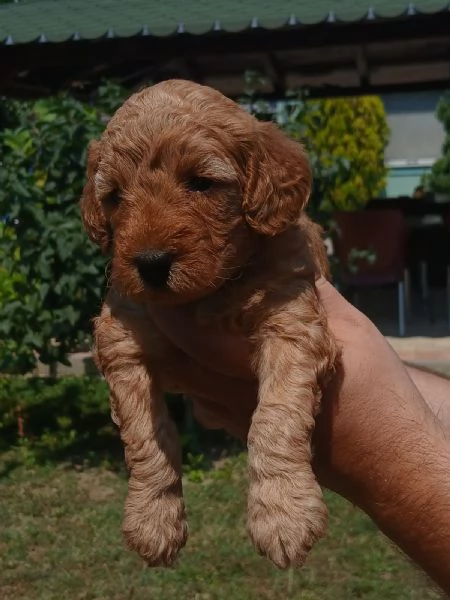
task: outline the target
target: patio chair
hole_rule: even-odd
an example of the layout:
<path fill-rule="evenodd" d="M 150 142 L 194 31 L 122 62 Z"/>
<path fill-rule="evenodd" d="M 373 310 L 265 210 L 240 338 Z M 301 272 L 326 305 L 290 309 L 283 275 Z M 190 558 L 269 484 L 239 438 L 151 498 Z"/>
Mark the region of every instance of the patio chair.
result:
<path fill-rule="evenodd" d="M 409 273 L 406 267 L 406 224 L 404 216 L 400 210 L 392 209 L 378 209 L 351 212 L 341 211 L 334 214 L 334 219 L 336 226 L 334 241 L 336 255 L 340 262 L 341 268 L 342 283 L 349 288 L 354 289 L 365 287 L 379 287 L 391 284 L 397 284 L 398 302 L 398 328 L 400 336 L 404 336 L 406 331 L 406 305 L 409 282 Z M 372 260 L 362 257 L 353 259 L 355 252 L 366 251 L 372 255 Z"/>

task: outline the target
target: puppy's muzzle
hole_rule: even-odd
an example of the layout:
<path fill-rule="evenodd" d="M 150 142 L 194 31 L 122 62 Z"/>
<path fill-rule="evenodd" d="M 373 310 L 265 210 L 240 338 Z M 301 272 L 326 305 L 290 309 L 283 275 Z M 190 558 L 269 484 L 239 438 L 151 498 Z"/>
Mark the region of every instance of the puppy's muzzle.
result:
<path fill-rule="evenodd" d="M 134 258 L 135 265 L 144 284 L 151 288 L 156 289 L 164 287 L 167 283 L 174 257 L 172 253 L 165 251 L 152 249 L 138 253 Z"/>

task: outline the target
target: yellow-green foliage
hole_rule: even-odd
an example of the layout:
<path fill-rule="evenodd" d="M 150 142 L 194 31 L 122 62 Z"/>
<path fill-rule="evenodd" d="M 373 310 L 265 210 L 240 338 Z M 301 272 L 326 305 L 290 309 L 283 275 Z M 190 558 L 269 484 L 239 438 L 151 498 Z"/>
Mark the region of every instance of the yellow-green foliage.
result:
<path fill-rule="evenodd" d="M 322 169 L 332 168 L 338 161 L 343 161 L 345 168 L 337 169 L 331 185 L 327 185 L 323 191 L 321 208 L 325 210 L 349 210 L 363 207 L 370 199 L 379 195 L 385 187 L 387 171 L 384 165 L 384 151 L 388 141 L 389 134 L 383 102 L 379 97 L 359 97 L 316 100 L 308 101 L 307 120 L 307 131 L 308 145 L 315 156 Z"/>

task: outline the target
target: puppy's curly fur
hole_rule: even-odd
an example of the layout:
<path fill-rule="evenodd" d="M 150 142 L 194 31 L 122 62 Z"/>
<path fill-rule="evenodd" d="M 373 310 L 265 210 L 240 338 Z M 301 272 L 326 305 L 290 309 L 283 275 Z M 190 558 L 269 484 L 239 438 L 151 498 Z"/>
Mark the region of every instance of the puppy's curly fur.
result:
<path fill-rule="evenodd" d="M 120 429 L 130 474 L 124 521 L 126 543 L 152 565 L 171 565 L 188 537 L 182 490 L 179 440 L 163 401 L 163 391 L 192 393 L 192 379 L 202 376 L 202 368 L 194 362 L 189 370 L 176 367 L 190 360 L 157 331 L 146 308 L 151 303 L 195 305 L 199 320 L 213 319 L 223 327 L 243 332 L 252 343 L 255 373 L 259 383 L 259 403 L 253 415 L 248 440 L 249 479 L 248 532 L 257 550 L 281 568 L 302 565 L 312 544 L 326 533 L 327 511 L 311 466 L 311 436 L 325 383 L 335 367 L 338 351 L 315 287 L 318 276 L 327 274 L 327 261 L 319 227 L 312 223 L 303 212 L 310 193 L 311 177 L 307 158 L 301 146 L 283 135 L 274 124 L 258 122 L 244 110 L 215 90 L 186 81 L 171 80 L 143 90 L 129 98 L 111 119 L 101 139 L 91 143 L 88 155 L 88 176 L 81 203 L 83 222 L 90 238 L 112 257 L 110 290 L 100 316 L 95 321 L 95 356 L 110 388 L 113 419 Z M 171 257 L 164 281 L 156 283 L 137 267 L 137 258 L 151 251 Z"/>

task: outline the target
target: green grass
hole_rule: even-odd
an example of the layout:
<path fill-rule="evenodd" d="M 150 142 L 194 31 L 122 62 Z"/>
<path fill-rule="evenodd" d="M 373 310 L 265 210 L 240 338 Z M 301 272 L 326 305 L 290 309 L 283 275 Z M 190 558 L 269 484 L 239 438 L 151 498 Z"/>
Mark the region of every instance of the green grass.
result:
<path fill-rule="evenodd" d="M 187 481 L 185 488 L 191 533 L 189 542 L 175 568 L 152 570 L 144 566 L 138 557 L 124 548 L 120 534 L 122 506 L 126 492 L 125 474 L 99 467 L 82 469 L 66 466 L 41 466 L 31 464 L 13 469 L 0 480 L 0 599 L 5 600 L 249 600 L 257 599 L 346 600 L 352 598 L 410 600 L 436 599 L 440 597 L 425 580 L 377 531 L 369 519 L 352 506 L 330 493 L 326 495 L 331 517 L 329 537 L 314 548 L 306 567 L 294 572 L 280 572 L 254 552 L 245 534 L 245 455 L 225 461 L 220 467 L 207 473 L 203 482 Z"/>

